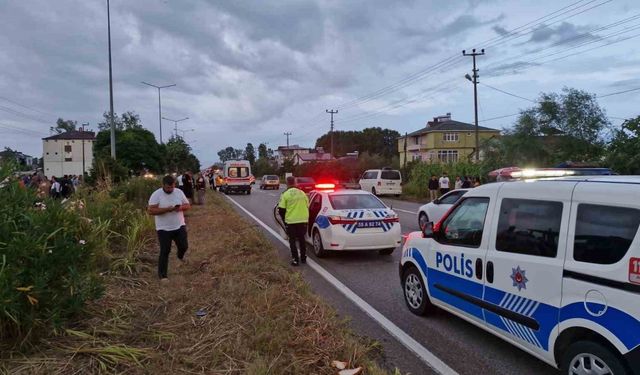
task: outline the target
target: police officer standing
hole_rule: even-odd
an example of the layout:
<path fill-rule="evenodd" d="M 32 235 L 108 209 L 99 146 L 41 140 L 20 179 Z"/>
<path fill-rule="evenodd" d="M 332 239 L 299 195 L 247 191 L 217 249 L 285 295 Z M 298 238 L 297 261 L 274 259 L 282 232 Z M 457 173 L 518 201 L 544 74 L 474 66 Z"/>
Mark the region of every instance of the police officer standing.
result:
<path fill-rule="evenodd" d="M 295 187 L 295 179 L 292 175 L 286 178 L 287 188 L 281 195 L 278 207 L 278 211 L 285 224 L 289 240 L 290 248 L 292 256 L 291 265 L 298 266 L 299 262 L 306 263 L 306 252 L 305 235 L 309 216 L 308 203 L 309 203 L 307 195 L 301 190 Z M 298 242 L 300 247 L 300 256 L 298 253 L 296 242 Z"/>

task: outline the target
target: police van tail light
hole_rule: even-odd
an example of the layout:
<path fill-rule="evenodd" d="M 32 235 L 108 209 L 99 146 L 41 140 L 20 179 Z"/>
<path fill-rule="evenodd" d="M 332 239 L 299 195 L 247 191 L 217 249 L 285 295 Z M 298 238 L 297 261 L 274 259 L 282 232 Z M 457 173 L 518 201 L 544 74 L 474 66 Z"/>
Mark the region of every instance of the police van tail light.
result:
<path fill-rule="evenodd" d="M 329 216 L 328 221 L 333 225 L 347 225 L 354 224 L 358 221 L 351 218 L 339 216 Z"/>
<path fill-rule="evenodd" d="M 399 222 L 399 218 L 398 215 L 390 215 L 386 217 L 382 220 L 386 223 L 392 223 Z"/>

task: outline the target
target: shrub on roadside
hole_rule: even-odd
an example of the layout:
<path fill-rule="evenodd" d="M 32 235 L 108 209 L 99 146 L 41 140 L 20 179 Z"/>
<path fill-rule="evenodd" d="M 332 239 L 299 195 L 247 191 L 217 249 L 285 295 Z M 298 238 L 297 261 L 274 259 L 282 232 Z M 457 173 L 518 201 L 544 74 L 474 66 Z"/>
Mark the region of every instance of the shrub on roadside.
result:
<path fill-rule="evenodd" d="M 157 179 L 150 179 L 138 177 L 135 177 L 121 183 L 113 187 L 111 191 L 111 197 L 117 197 L 122 196 L 125 201 L 133 203 L 137 208 L 146 208 L 148 200 L 152 193 L 161 186 L 161 182 Z"/>
<path fill-rule="evenodd" d="M 81 312 L 86 302 L 101 296 L 102 290 L 95 261 L 103 250 L 106 227 L 101 221 L 87 221 L 77 210 L 52 199 L 38 200 L 33 191 L 19 187 L 17 181 L 0 188 L 0 302 L 0 340 L 15 338 L 26 339 L 57 331 L 68 319 Z"/>
<path fill-rule="evenodd" d="M 418 198 L 424 198 L 428 196 L 428 181 L 431 177 L 431 175 L 435 175 L 439 178 L 446 171 L 453 185 L 456 176 L 464 176 L 485 178 L 490 170 L 482 164 L 477 164 L 468 162 L 450 163 L 452 164 L 431 163 L 413 162 L 407 166 L 408 173 L 408 177 L 407 181 L 403 187 L 403 193 Z"/>

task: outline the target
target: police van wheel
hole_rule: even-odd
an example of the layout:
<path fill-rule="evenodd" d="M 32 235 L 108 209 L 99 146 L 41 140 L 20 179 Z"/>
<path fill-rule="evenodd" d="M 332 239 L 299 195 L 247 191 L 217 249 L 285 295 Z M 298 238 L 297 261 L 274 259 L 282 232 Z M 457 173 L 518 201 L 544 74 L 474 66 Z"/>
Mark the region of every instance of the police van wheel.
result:
<path fill-rule="evenodd" d="M 626 375 L 632 374 L 626 368 L 620 357 L 609 349 L 595 342 L 589 341 L 578 341 L 570 346 L 565 352 L 561 364 L 561 370 L 563 374 L 572 375 L 603 374 Z"/>
<path fill-rule="evenodd" d="M 321 237 L 319 232 L 316 228 L 313 233 L 313 250 L 315 255 L 319 258 L 321 258 L 327 255 L 327 254 L 326 250 L 324 250 Z"/>
<path fill-rule="evenodd" d="M 418 270 L 414 267 L 409 267 L 403 274 L 402 282 L 404 298 L 407 306 L 411 312 L 417 315 L 425 315 L 433 310 L 434 308 L 429 299 L 425 284 Z"/>
<path fill-rule="evenodd" d="M 396 248 L 386 248 L 388 249 L 383 249 L 379 250 L 379 254 L 384 255 L 391 255 L 395 249 Z"/>

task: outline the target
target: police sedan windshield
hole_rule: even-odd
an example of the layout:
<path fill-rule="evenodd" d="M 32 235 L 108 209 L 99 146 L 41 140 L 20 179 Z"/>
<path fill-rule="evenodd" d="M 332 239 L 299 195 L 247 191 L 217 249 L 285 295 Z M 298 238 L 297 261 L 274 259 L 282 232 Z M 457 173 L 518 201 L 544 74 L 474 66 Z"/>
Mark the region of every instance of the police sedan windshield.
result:
<path fill-rule="evenodd" d="M 378 199 L 372 195 L 368 194 L 332 194 L 328 197 L 333 208 L 337 210 L 352 209 L 371 209 L 386 208 L 386 206 Z"/>

